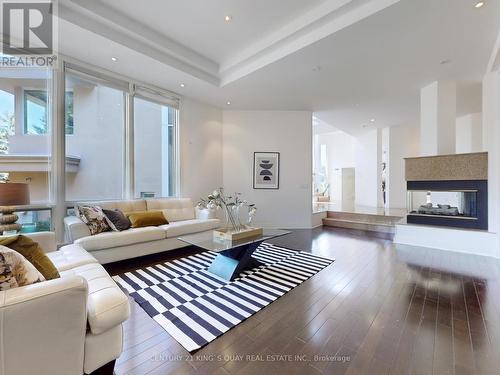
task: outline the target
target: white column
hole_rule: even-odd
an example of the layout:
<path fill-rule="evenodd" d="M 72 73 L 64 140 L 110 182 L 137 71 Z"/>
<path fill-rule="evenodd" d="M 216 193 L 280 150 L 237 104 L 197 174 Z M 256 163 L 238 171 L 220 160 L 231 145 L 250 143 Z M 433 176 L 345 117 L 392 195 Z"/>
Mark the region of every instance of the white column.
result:
<path fill-rule="evenodd" d="M 456 130 L 456 83 L 453 81 L 437 81 L 421 89 L 421 150 L 422 156 L 442 155 L 455 153 L 455 148 L 456 138 L 455 134 Z"/>
<path fill-rule="evenodd" d="M 419 127 L 415 125 L 413 126 L 400 126 L 387 128 L 388 134 L 388 154 L 386 158 L 388 162 L 387 181 L 388 196 L 387 207 L 394 209 L 401 209 L 406 207 L 406 194 L 407 196 L 405 173 L 405 158 L 419 156 L 420 152 Z"/>
<path fill-rule="evenodd" d="M 482 114 L 483 113 L 473 113 L 457 118 L 456 125 L 456 154 L 464 153 L 481 152 L 483 148 Z"/>
<path fill-rule="evenodd" d="M 15 135 L 20 136 L 24 134 L 24 92 L 22 87 L 16 85 L 15 90 Z"/>
<path fill-rule="evenodd" d="M 383 197 L 382 190 L 382 173 L 383 151 L 383 138 L 382 129 L 377 129 L 377 152 L 376 156 L 377 168 L 377 207 L 384 207 Z"/>
<path fill-rule="evenodd" d="M 63 221 L 66 214 L 66 162 L 65 149 L 66 145 L 65 124 L 65 73 L 63 61 L 59 61 L 57 69 L 53 70 L 49 88 L 49 97 L 54 99 L 51 104 L 51 108 L 49 111 L 49 119 L 48 124 L 52 124 L 52 157 L 51 172 L 52 188 L 51 201 L 56 205 L 52 210 L 52 221 L 56 236 L 56 240 L 58 244 L 64 244 L 64 228 Z"/>
<path fill-rule="evenodd" d="M 356 205 L 372 207 L 383 207 L 381 183 L 382 137 L 382 129 L 375 129 L 357 136 L 355 142 L 355 201 Z"/>
<path fill-rule="evenodd" d="M 124 109 L 125 127 L 125 171 L 123 184 L 124 186 L 125 199 L 133 199 L 135 195 L 135 167 L 134 122 L 134 103 L 135 85 L 131 83 L 129 85 L 129 93 L 124 93 L 125 105 Z"/>
<path fill-rule="evenodd" d="M 483 80 L 483 130 L 484 148 L 488 153 L 488 217 L 489 231 L 498 233 L 500 221 L 500 201 L 499 197 L 500 179 L 499 173 L 500 163 L 500 156 L 499 152 L 500 148 L 500 71 L 487 73 Z"/>

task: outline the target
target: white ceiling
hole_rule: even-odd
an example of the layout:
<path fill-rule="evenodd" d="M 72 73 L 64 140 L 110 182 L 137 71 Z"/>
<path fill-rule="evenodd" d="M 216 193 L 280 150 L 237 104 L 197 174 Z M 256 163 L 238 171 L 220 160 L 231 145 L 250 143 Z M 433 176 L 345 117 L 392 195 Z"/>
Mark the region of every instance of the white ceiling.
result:
<path fill-rule="evenodd" d="M 172 39 L 220 64 L 241 52 L 249 45 L 273 32 L 281 25 L 288 23 L 307 11 L 319 5 L 325 0 L 286 0 L 286 7 L 282 0 L 253 0 L 249 1 L 235 0 L 191 0 L 187 1 L 171 0 L 150 0 L 146 1 L 128 0 L 105 0 L 104 3 L 117 13 L 121 13 L 133 19 L 137 19 L 142 23 L 148 25 L 162 35 Z M 227 23 L 223 20 L 226 15 L 232 16 L 232 21 Z"/>
<path fill-rule="evenodd" d="M 121 0 L 61 0 L 60 45 L 61 52 L 80 60 L 222 107 L 230 100 L 232 109 L 278 109 L 315 111 L 317 118 L 351 134 L 363 130 L 370 118 L 376 118 L 375 126 L 411 125 L 418 123 L 419 89 L 434 80 L 452 79 L 459 81 L 458 114 L 481 111 L 480 82 L 485 72 L 500 27 L 500 1 L 488 1 L 484 8 L 474 9 L 474 0 L 287 0 L 285 8 L 282 1 L 192 0 L 188 1 L 156 0 L 143 1 Z M 226 13 L 234 17 L 230 23 L 223 21 Z M 449 64 L 440 65 L 442 60 L 451 60 Z M 117 62 L 110 61 L 112 56 L 119 58 Z"/>

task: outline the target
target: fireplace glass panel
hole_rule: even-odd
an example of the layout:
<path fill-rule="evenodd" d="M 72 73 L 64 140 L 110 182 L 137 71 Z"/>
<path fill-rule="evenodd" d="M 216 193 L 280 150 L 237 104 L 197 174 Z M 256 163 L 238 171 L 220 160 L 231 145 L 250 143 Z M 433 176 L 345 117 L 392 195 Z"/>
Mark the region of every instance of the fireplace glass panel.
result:
<path fill-rule="evenodd" d="M 415 191 L 408 191 L 408 213 L 412 215 L 433 216 L 459 217 L 464 218 L 477 219 L 478 214 L 477 209 L 478 190 L 450 191 Z"/>

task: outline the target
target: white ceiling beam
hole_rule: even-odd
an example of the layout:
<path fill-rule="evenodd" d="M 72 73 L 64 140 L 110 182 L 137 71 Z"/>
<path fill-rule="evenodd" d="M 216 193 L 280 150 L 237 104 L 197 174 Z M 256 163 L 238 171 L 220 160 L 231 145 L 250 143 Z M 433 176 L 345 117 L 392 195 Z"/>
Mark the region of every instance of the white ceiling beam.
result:
<path fill-rule="evenodd" d="M 148 27 L 127 16 L 118 13 L 99 1 L 61 0 L 59 4 L 59 17 L 85 29 L 144 54 L 179 70 L 216 85 L 220 83 L 218 75 L 219 67 L 217 63 L 186 47 L 162 35 Z"/>
<path fill-rule="evenodd" d="M 401 1 L 399 0 L 367 0 L 361 3 L 350 0 L 330 0 L 291 23 L 276 33 L 251 47 L 233 59 L 221 65 L 221 86 L 226 85 L 306 47 L 322 39 Z"/>
<path fill-rule="evenodd" d="M 492 53 L 490 57 L 487 69 L 486 74 L 495 71 L 495 70 L 500 68 L 500 31 L 499 31 Z"/>
<path fill-rule="evenodd" d="M 337 11 L 344 6 L 352 2 L 354 0 L 327 0 L 320 5 L 314 8 L 290 22 L 271 34 L 255 42 L 241 51 L 231 58 L 221 64 L 220 70 L 221 74 L 239 65 L 255 56 L 285 40 L 295 36 L 306 28 Z"/>

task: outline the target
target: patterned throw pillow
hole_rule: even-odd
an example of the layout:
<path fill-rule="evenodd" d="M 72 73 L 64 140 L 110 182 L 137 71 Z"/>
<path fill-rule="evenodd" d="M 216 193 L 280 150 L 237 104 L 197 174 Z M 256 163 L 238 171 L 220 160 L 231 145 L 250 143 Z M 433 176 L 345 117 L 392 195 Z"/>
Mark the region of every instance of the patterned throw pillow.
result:
<path fill-rule="evenodd" d="M 0 246 L 0 291 L 22 286 L 29 285 L 45 280 L 42 274 L 25 258 L 17 252 L 4 246 Z"/>
<path fill-rule="evenodd" d="M 4 237 L 0 236 L 0 245 L 5 246 L 21 254 L 28 261 L 44 276 L 45 280 L 55 279 L 60 277 L 59 272 L 52 262 L 45 254 L 45 253 L 38 243 L 34 241 L 30 238 L 23 235 L 17 235 L 13 236 L 8 236 Z"/>
<path fill-rule="evenodd" d="M 84 205 L 80 205 L 75 207 L 75 211 L 80 218 L 88 227 L 92 236 L 103 232 L 105 232 L 112 230 L 107 218 L 99 206 Z"/>

